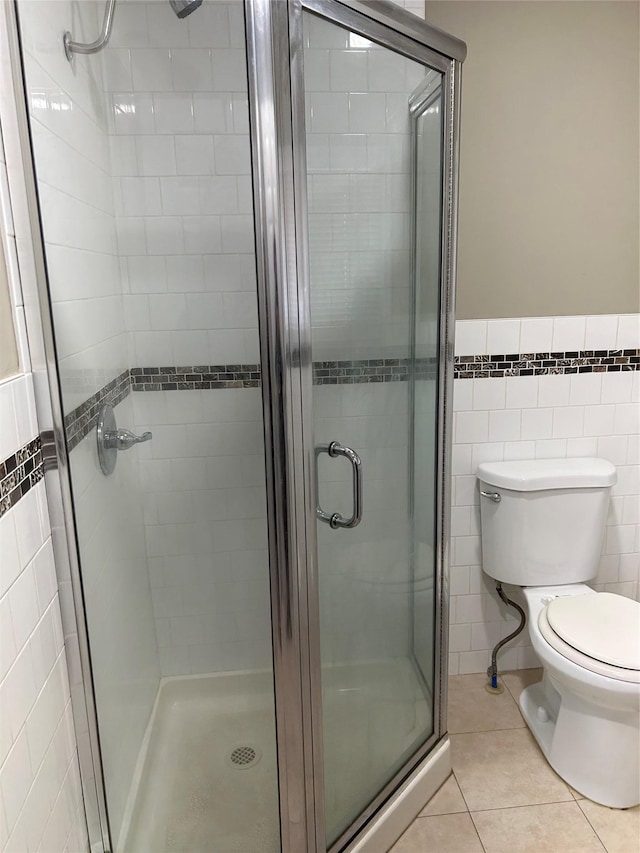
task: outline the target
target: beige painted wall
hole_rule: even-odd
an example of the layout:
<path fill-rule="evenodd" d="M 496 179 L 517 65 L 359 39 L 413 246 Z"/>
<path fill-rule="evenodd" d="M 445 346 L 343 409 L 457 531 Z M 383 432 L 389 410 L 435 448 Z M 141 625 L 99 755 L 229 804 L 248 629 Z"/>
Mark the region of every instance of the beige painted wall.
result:
<path fill-rule="evenodd" d="M 635 312 L 639 310 L 639 2 L 540 0 L 426 0 L 426 20 L 466 40 L 469 54 L 463 68 L 459 232 L 458 315 L 460 319 Z"/>
<path fill-rule="evenodd" d="M 0 239 L 0 380 L 17 373 L 19 369 L 19 365 L 8 282 L 8 275 L 2 242 Z"/>

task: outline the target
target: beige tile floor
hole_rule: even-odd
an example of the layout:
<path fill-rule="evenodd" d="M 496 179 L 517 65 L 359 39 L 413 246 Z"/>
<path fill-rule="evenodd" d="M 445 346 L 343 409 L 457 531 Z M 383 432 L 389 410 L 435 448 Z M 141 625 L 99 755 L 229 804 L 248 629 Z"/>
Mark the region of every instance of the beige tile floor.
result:
<path fill-rule="evenodd" d="M 640 807 L 624 811 L 605 808 L 586 799 L 572 789 L 550 768 L 526 726 L 516 702 L 524 687 L 541 679 L 541 670 L 524 670 L 504 674 L 505 692 L 496 696 L 485 691 L 486 675 L 455 676 L 450 679 L 448 720 L 451 739 L 453 774 L 393 847 L 391 853 L 596 853 L 640 853 Z"/>

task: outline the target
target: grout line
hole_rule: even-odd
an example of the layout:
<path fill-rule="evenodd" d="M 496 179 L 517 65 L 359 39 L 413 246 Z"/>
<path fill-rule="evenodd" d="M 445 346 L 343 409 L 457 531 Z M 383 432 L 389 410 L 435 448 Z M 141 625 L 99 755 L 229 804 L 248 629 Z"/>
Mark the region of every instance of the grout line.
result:
<path fill-rule="evenodd" d="M 584 817 L 589 825 L 592 829 L 596 837 L 602 845 L 604 850 L 607 851 L 606 845 L 603 840 L 599 835 L 596 828 L 592 823 L 588 816 L 582 808 L 579 801 L 575 799 L 575 801 Z"/>
<path fill-rule="evenodd" d="M 468 803 L 456 774 L 454 769 L 452 767 L 452 774 L 460 791 L 462 797 L 465 805 L 467 807 L 467 811 L 470 815 L 470 809 Z"/>
<path fill-rule="evenodd" d="M 448 733 L 451 736 L 478 734 L 488 734 L 494 732 L 517 731 L 527 727 L 523 717 L 523 725 L 508 726 L 504 726 L 497 728 L 463 731 L 453 731 L 449 730 Z"/>
<path fill-rule="evenodd" d="M 473 815 L 473 813 L 469 812 L 469 816 L 472 822 L 472 824 L 484 853 L 488 853 L 486 848 L 481 837 L 478 827 L 475 822 Z"/>
<path fill-rule="evenodd" d="M 516 805 L 508 805 L 482 809 L 469 810 L 471 815 L 487 812 L 511 810 L 522 808 L 528 808 L 551 805 L 556 805 L 575 804 L 576 802 L 572 797 L 571 800 L 556 800 L 533 803 L 527 803 Z"/>
<path fill-rule="evenodd" d="M 64 657 L 66 665 L 65 649 L 64 642 L 61 650 L 57 655 L 54 662 L 36 696 L 14 738 L 0 767 L 0 772 L 5 767 L 6 763 L 20 736 L 24 732 L 27 739 L 27 745 L 29 742 L 29 737 L 26 728 L 29 720 L 40 698 L 46 689 L 54 671 L 60 660 Z M 53 734 L 49 740 L 45 752 L 45 757 L 50 747 L 57 732 L 60 724 L 64 717 L 70 698 L 69 693 L 65 698 L 65 703 L 64 708 L 60 715 Z M 44 756 L 37 770 L 32 779 L 31 787 L 35 780 L 35 776 L 41 767 L 44 761 Z M 8 672 L 3 681 L 7 679 Z"/>

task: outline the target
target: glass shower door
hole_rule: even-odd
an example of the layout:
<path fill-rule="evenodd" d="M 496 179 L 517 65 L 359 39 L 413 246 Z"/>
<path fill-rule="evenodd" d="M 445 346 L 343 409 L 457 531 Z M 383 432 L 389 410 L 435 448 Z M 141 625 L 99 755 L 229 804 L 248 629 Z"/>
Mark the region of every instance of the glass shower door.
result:
<path fill-rule="evenodd" d="M 438 442 L 437 375 L 441 229 L 442 129 L 439 113 L 441 73 L 329 20 L 305 11 L 303 23 L 311 337 L 313 372 L 313 430 L 317 485 L 317 567 L 319 594 L 326 835 L 328 847 L 341 838 L 422 744 L 434 735 L 436 462 Z"/>

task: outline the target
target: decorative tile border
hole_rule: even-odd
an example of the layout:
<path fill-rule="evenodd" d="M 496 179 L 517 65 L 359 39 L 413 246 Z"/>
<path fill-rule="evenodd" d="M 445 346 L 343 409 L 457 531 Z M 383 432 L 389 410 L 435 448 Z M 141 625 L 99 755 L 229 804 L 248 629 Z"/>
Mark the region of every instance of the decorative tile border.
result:
<path fill-rule="evenodd" d="M 131 373 L 132 391 L 187 390 L 204 390 L 224 388 L 253 388 L 261 386 L 261 369 L 259 364 L 230 364 L 226 365 L 132 368 Z M 409 378 L 411 366 L 409 359 L 386 359 L 341 360 L 314 362 L 313 367 L 313 383 L 317 385 L 332 385 L 405 381 Z M 435 359 L 421 359 L 416 362 L 416 378 L 425 378 L 435 370 Z"/>
<path fill-rule="evenodd" d="M 37 436 L 13 454 L 0 463 L 0 517 L 14 507 L 21 498 L 43 478 L 44 472 L 41 449 L 41 438 Z"/>
<path fill-rule="evenodd" d="M 125 371 L 103 387 L 65 417 L 65 427 L 69 452 L 95 427 L 99 410 L 102 405 L 108 403 L 115 406 L 133 392 L 258 388 L 261 384 L 261 369 L 259 364 L 226 364 L 217 365 L 138 367 Z M 406 381 L 410 374 L 410 359 L 389 359 L 348 360 L 317 362 L 313 364 L 313 383 L 319 385 L 334 385 Z M 434 378 L 436 369 L 436 359 L 418 359 L 415 363 L 415 377 L 419 379 Z"/>
<path fill-rule="evenodd" d="M 491 378 L 500 377 L 589 373 L 596 372 L 615 372 L 640 370 L 640 349 L 617 349 L 615 350 L 589 350 L 577 351 L 457 356 L 454 361 L 454 378 Z"/>
<path fill-rule="evenodd" d="M 204 390 L 227 388 L 255 388 L 260 386 L 261 382 L 260 364 L 229 364 L 227 365 L 213 365 L 166 367 L 144 367 L 131 369 L 132 391 L 140 392 L 147 391 Z"/>
<path fill-rule="evenodd" d="M 407 381 L 410 369 L 410 363 L 408 359 L 394 358 L 396 359 L 372 359 L 328 361 L 314 362 L 313 367 L 313 385 L 337 385 L 371 383 L 381 383 L 399 381 Z"/>
<path fill-rule="evenodd" d="M 258 388 L 261 384 L 260 364 L 224 364 L 220 365 L 137 367 L 123 372 L 66 416 L 65 425 L 69 450 L 73 449 L 94 428 L 101 405 L 108 403 L 115 406 L 132 392 Z M 615 372 L 640 370 L 640 349 L 618 349 L 531 353 L 457 356 L 454 360 L 454 378 L 491 378 L 556 374 L 574 374 L 598 372 Z M 313 384 L 320 385 L 378 384 L 390 382 L 407 381 L 412 374 L 412 363 L 409 358 L 322 361 L 313 363 Z M 423 358 L 413 362 L 415 379 L 433 379 L 437 374 L 437 359 Z"/>
<path fill-rule="evenodd" d="M 131 390 L 130 371 L 126 370 L 117 377 L 103 387 L 65 417 L 65 427 L 68 449 L 70 451 L 79 444 L 82 439 L 95 427 L 99 410 L 103 404 L 109 404 L 115 406 L 129 395 Z"/>

